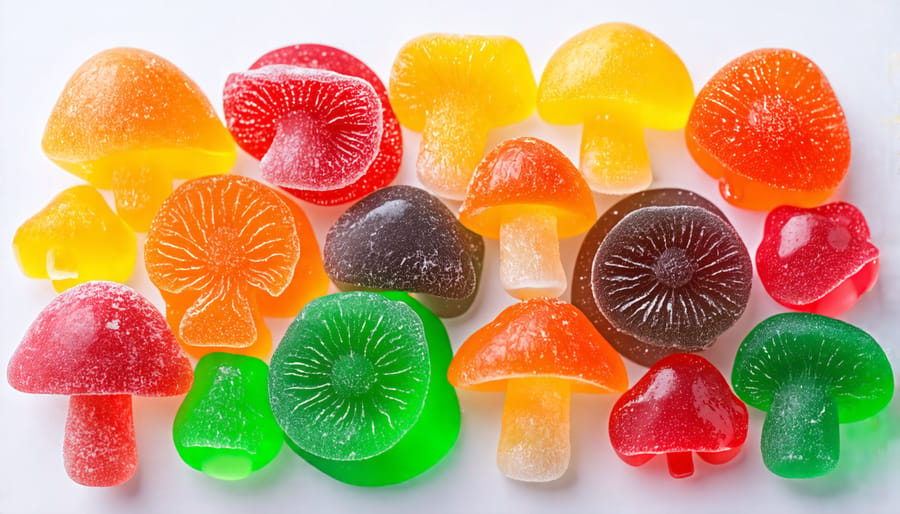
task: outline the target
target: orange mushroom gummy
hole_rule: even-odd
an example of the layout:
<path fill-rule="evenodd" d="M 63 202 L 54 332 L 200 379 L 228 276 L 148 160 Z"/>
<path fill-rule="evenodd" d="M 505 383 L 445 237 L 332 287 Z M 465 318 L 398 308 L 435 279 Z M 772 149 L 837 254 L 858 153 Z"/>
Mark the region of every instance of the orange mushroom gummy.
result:
<path fill-rule="evenodd" d="M 628 384 L 626 370 L 622 359 L 579 310 L 570 304 L 547 298 L 534 298 L 516 304 L 506 309 L 493 321 L 476 332 L 463 343 L 449 366 L 448 377 L 453 386 L 476 391 L 506 391 L 506 395 L 497 460 L 500 471 L 510 478 L 526 481 L 548 481 L 557 479 L 567 470 L 570 454 L 570 397 L 572 392 L 589 393 L 613 393 L 626 391 Z"/>
<path fill-rule="evenodd" d="M 542 140 L 526 137 L 505 141 L 493 149 L 477 167 L 472 177 L 460 214 L 460 222 L 469 229 L 485 237 L 499 239 L 501 279 L 504 289 L 513 296 L 520 299 L 541 296 L 557 297 L 565 291 L 567 282 L 560 258 L 558 239 L 574 236 L 587 230 L 596 219 L 596 211 L 590 189 L 582 176 L 566 156 L 552 145 Z"/>
<path fill-rule="evenodd" d="M 189 179 L 205 175 L 226 173 L 237 158 L 235 144 L 228 131 L 220 121 L 209 101 L 196 84 L 172 63 L 148 51 L 130 48 L 116 48 L 101 52 L 84 63 L 68 81 L 48 120 L 42 142 L 43 151 L 53 162 L 97 187 L 113 191 L 117 211 L 136 231 L 144 232 L 161 204 L 171 192 L 173 179 Z"/>

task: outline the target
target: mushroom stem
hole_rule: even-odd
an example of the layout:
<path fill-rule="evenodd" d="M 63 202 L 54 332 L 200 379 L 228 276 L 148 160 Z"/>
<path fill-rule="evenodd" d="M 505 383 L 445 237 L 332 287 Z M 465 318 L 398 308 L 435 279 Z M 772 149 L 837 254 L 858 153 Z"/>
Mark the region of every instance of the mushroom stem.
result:
<path fill-rule="evenodd" d="M 417 161 L 417 172 L 419 180 L 434 193 L 442 197 L 454 200 L 462 200 L 465 195 L 469 180 L 484 153 L 487 139 L 488 128 L 478 107 L 451 96 L 434 102 L 433 107 L 428 114 L 422 134 L 422 140 Z"/>
<path fill-rule="evenodd" d="M 591 189 L 600 193 L 621 195 L 633 193 L 646 189 L 652 183 L 652 175 L 644 135 L 644 130 L 632 116 L 616 115 L 607 113 L 586 119 L 584 125 L 581 146 L 580 168 Z"/>
<path fill-rule="evenodd" d="M 669 473 L 674 478 L 686 478 L 694 474 L 694 467 L 692 459 L 692 454 L 689 450 L 685 452 L 670 452 L 666 454 Z"/>
<path fill-rule="evenodd" d="M 566 290 L 567 280 L 561 261 L 556 217 L 549 214 L 536 212 L 518 215 L 501 224 L 499 237 L 500 251 L 500 279 L 505 290 L 511 295 L 521 300 L 536 297 L 558 297 Z"/>
<path fill-rule="evenodd" d="M 237 348 L 246 348 L 257 342 L 261 332 L 258 328 L 262 323 L 254 317 L 254 313 L 245 291 L 231 280 L 223 279 L 206 292 L 185 312 L 179 327 L 179 335 L 185 344 L 201 347 L 222 346 Z"/>
<path fill-rule="evenodd" d="M 776 393 L 763 427 L 761 438 L 761 447 L 764 463 L 773 473 L 786 478 L 809 478 L 824 475 L 833 469 L 838 461 L 840 447 L 838 410 L 835 401 L 829 396 L 825 387 L 808 383 L 790 383 L 781 387 Z"/>
<path fill-rule="evenodd" d="M 167 173 L 160 171 L 155 166 L 122 166 L 113 171 L 111 188 L 114 195 L 117 213 L 137 232 L 148 232 L 151 221 L 164 201 L 172 193 L 172 177 Z"/>
<path fill-rule="evenodd" d="M 504 475 L 517 480 L 536 482 L 550 481 L 559 478 L 567 469 L 570 457 L 570 386 L 567 380 L 552 378 L 518 378 L 508 380 L 497 459 L 498 467 Z"/>
<path fill-rule="evenodd" d="M 137 454 L 132 416 L 132 401 L 130 395 L 71 395 L 70 400 L 64 442 L 64 463 L 68 474 L 77 483 L 88 486 L 113 486 L 123 483 L 133 475 L 137 465 Z"/>

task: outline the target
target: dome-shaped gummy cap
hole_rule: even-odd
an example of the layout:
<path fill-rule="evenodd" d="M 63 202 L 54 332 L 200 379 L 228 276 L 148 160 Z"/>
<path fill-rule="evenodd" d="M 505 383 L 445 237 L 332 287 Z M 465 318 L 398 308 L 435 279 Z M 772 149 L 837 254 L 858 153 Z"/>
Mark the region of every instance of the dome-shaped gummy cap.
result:
<path fill-rule="evenodd" d="M 548 298 L 533 298 L 515 304 L 502 311 L 495 320 L 481 328 L 466 340 L 456 353 L 448 371 L 448 379 L 456 387 L 481 391 L 506 391 L 506 381 L 511 379 L 545 377 L 569 379 L 575 392 L 608 393 L 627 390 L 627 372 L 620 357 L 577 308 L 567 303 Z"/>
<path fill-rule="evenodd" d="M 588 117 L 604 113 L 625 113 L 640 120 L 642 126 L 662 130 L 676 130 L 685 125 L 694 97 L 693 86 L 685 65 L 669 46 L 654 35 L 633 25 L 622 23 L 606 23 L 583 31 L 566 42 L 553 54 L 543 72 L 538 91 L 538 111 L 542 118 L 552 123 L 563 124 L 580 124 Z"/>
<path fill-rule="evenodd" d="M 37 316 L 10 361 L 8 367 L 8 382 L 17 390 L 30 393 L 71 395 L 100 395 L 131 394 L 145 396 L 171 396 L 185 393 L 192 384 L 192 369 L 161 313 L 146 299 L 128 287 L 117 283 L 97 281 L 79 285 L 59 295 Z"/>
<path fill-rule="evenodd" d="M 489 126 L 503 126 L 523 120 L 535 110 L 536 83 L 524 48 L 514 39 L 502 36 L 480 36 L 441 34 L 428 34 L 413 39 L 401 48 L 391 70 L 389 92 L 392 106 L 403 125 L 417 132 L 423 131 L 433 103 L 447 95 L 463 96 L 470 105 L 477 106 L 477 112 L 485 117 Z"/>
<path fill-rule="evenodd" d="M 551 144 L 537 138 L 523 137 L 505 141 L 494 148 L 479 164 L 470 181 L 464 202 L 460 210 L 460 221 L 468 228 L 486 237 L 499 239 L 500 225 L 520 214 L 535 214 L 543 212 L 556 218 L 559 238 L 571 237 L 587 230 L 597 217 L 591 191 L 580 172 L 564 154 Z"/>
<path fill-rule="evenodd" d="M 193 81 L 172 63 L 148 51 L 131 48 L 115 48 L 101 52 L 82 64 L 69 80 L 54 107 L 46 126 L 42 144 L 45 154 L 60 166 L 102 188 L 110 187 L 117 155 L 134 152 L 174 152 L 175 161 L 184 163 L 186 169 L 168 170 L 176 176 L 187 178 L 203 173 L 222 173 L 230 168 L 235 158 L 235 144 L 207 98 Z M 145 161 L 153 157 L 145 154 Z"/>
<path fill-rule="evenodd" d="M 732 384 L 738 396 L 748 404 L 768 413 L 779 388 L 796 381 L 821 385 L 837 405 L 840 424 L 867 419 L 882 410 L 890 402 L 894 387 L 892 368 L 883 350 L 869 334 L 857 327 L 833 318 L 809 313 L 783 313 L 768 318 L 757 325 L 745 338 L 738 350 L 732 372 Z"/>
<path fill-rule="evenodd" d="M 326 270 L 332 280 L 361 288 L 402 291 L 427 294 L 448 298 L 460 299 L 470 297 L 477 289 L 484 250 L 482 238 L 463 227 L 452 213 L 440 200 L 423 190 L 412 186 L 391 186 L 371 193 L 345 211 L 328 232 L 324 248 L 324 261 Z"/>

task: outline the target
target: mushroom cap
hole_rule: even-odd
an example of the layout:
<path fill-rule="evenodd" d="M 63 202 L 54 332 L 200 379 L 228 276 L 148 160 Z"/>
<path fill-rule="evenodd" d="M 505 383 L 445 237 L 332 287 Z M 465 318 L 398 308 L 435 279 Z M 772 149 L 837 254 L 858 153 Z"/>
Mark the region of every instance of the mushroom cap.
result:
<path fill-rule="evenodd" d="M 738 350 L 732 372 L 732 384 L 738 396 L 748 404 L 768 413 L 778 389 L 789 382 L 823 386 L 838 405 L 840 423 L 849 423 L 870 417 L 885 407 L 892 397 L 894 385 L 891 366 L 883 350 L 869 334 L 859 328 L 836 319 L 815 314 L 794 312 L 775 315 L 759 323 L 745 338 Z"/>
<path fill-rule="evenodd" d="M 483 240 L 463 227 L 452 213 L 440 200 L 423 190 L 412 186 L 391 186 L 371 193 L 345 211 L 328 232 L 324 248 L 324 258 L 326 269 L 332 280 L 360 288 L 424 293 L 447 298 L 461 299 L 471 296 L 477 288 L 479 271 L 476 260 L 481 260 L 484 251 Z"/>
<path fill-rule="evenodd" d="M 213 107 L 195 82 L 169 61 L 148 51 L 130 48 L 114 48 L 99 53 L 88 60 L 70 78 L 53 109 L 45 129 L 42 144 L 45 154 L 59 166 L 101 188 L 111 188 L 112 172 L 123 166 L 140 164 L 147 169 L 164 169 L 177 178 L 190 178 L 204 174 L 224 173 L 233 165 L 236 155 L 234 140 L 217 116 Z"/>
<path fill-rule="evenodd" d="M 503 126 L 526 119 L 535 109 L 536 83 L 527 55 L 519 42 L 509 37 L 442 34 L 426 34 L 410 41 L 402 47 L 392 67 L 389 83 L 389 92 L 392 106 L 403 125 L 415 131 L 422 132 L 434 102 L 452 96 L 474 107 L 480 115 L 485 116 L 490 126 Z"/>
<path fill-rule="evenodd" d="M 596 219 L 596 210 L 591 191 L 582 175 L 570 160 L 554 146 L 542 140 L 528 137 L 522 137 L 505 141 L 497 146 L 481 161 L 470 180 L 465 199 L 460 210 L 460 221 L 468 228 L 486 237 L 498 239 L 501 224 L 520 214 L 534 214 L 542 212 L 557 218 L 557 230 L 560 238 L 570 237 L 586 231 Z"/>
<path fill-rule="evenodd" d="M 708 360 L 696 355 L 680 353 L 667 356 L 659 361 L 630 389 L 620 397 L 611 411 L 609 427 L 610 438 L 616 452 L 623 456 L 691 451 L 700 452 L 718 452 L 740 447 L 746 439 L 748 424 L 748 412 L 743 402 L 733 394 L 725 378 Z"/>
<path fill-rule="evenodd" d="M 185 393 L 191 386 L 193 373 L 190 362 L 184 355 L 161 313 L 146 299 L 128 287 L 117 283 L 97 281 L 79 285 L 59 295 L 38 315 L 9 362 L 7 377 L 12 387 L 23 392 L 48 394 L 87 395 L 131 394 L 145 396 L 171 396 Z"/>
<path fill-rule="evenodd" d="M 792 190 L 834 190 L 847 173 L 851 157 L 851 142 L 846 119 L 841 106 L 823 71 L 809 58 L 792 50 L 767 48 L 751 51 L 726 64 L 703 87 L 698 94 L 685 130 L 688 150 L 706 172 L 717 178 L 727 172 L 736 174 L 752 181 L 760 181 L 777 191 Z"/>
<path fill-rule="evenodd" d="M 478 330 L 464 342 L 455 355 L 448 372 L 448 378 L 455 387 L 479 391 L 505 391 L 507 380 L 524 378 L 547 377 L 571 380 L 573 392 L 606 393 L 625 391 L 628 384 L 626 368 L 620 357 L 577 308 L 567 303 L 552 298 L 533 298 L 515 304 L 502 311 L 495 320 Z"/>
<path fill-rule="evenodd" d="M 636 117 L 641 126 L 662 130 L 676 130 L 685 126 L 694 98 L 693 86 L 685 65 L 670 47 L 657 37 L 638 27 L 623 23 L 607 23 L 585 30 L 567 41 L 553 54 L 543 72 L 538 91 L 538 110 L 541 117 L 550 123 L 563 124 L 581 124 L 586 118 L 608 113 Z"/>

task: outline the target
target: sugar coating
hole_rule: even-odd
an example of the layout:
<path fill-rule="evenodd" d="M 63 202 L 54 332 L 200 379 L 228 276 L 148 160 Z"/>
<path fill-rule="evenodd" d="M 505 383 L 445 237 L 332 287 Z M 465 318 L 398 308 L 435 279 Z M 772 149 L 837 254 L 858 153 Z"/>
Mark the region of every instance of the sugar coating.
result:
<path fill-rule="evenodd" d="M 268 464 L 278 454 L 283 442 L 283 435 L 272 414 L 268 399 L 268 368 L 263 361 L 251 357 L 218 352 L 206 355 L 198 362 L 194 385 L 179 409 L 173 425 L 173 436 L 177 450 L 187 464 L 216 478 L 227 479 L 240 479 Z"/>
<path fill-rule="evenodd" d="M 257 328 L 258 308 L 253 300 L 259 290 L 275 296 L 283 292 L 290 283 L 299 258 L 300 244 L 291 210 L 274 191 L 251 179 L 233 175 L 198 178 L 181 185 L 164 204 L 152 223 L 145 248 L 145 261 L 150 279 L 160 290 L 177 295 L 191 294 L 194 300 L 185 313 L 177 329 L 180 338 L 186 345 L 248 347 L 260 336 Z"/>
<path fill-rule="evenodd" d="M 190 363 L 184 356 L 164 318 L 150 302 L 126 286 L 109 282 L 90 282 L 75 287 L 59 295 L 44 309 L 31 326 L 9 363 L 7 374 L 10 385 L 22 392 L 71 395 L 82 394 L 88 395 L 133 394 L 145 396 L 166 396 L 182 394 L 191 386 L 192 374 Z"/>
<path fill-rule="evenodd" d="M 382 104 L 373 87 L 365 80 L 332 72 L 287 65 L 269 65 L 257 69 L 229 75 L 224 92 L 226 123 L 239 145 L 261 162 L 262 175 L 268 181 L 280 186 L 317 191 L 344 188 L 360 179 L 377 156 L 382 134 Z"/>
<path fill-rule="evenodd" d="M 370 194 L 348 209 L 327 233 L 324 249 L 325 270 L 334 281 L 349 287 L 414 292 L 454 300 L 467 300 L 470 305 L 478 286 L 484 249 L 482 239 L 462 226 L 448 208 L 439 200 L 423 190 L 409 186 L 391 186 Z"/>
<path fill-rule="evenodd" d="M 270 402 L 276 419 L 289 438 L 301 449 L 315 456 L 337 461 L 356 461 L 374 457 L 394 447 L 416 424 L 424 408 L 432 371 L 423 322 L 409 306 L 372 293 L 355 292 L 330 295 L 310 302 L 288 329 L 272 358 L 269 377 Z"/>
<path fill-rule="evenodd" d="M 361 178 L 346 187 L 324 191 L 305 190 L 286 188 L 289 193 L 303 200 L 321 205 L 333 205 L 354 200 L 389 184 L 398 174 L 402 156 L 402 135 L 399 122 L 391 106 L 386 88 L 376 73 L 363 62 L 347 52 L 330 46 L 315 44 L 299 44 L 278 49 L 261 56 L 250 68 L 250 70 L 273 64 L 283 64 L 307 68 L 326 70 L 363 79 L 371 85 L 380 98 L 382 109 L 383 129 L 377 156 Z"/>
<path fill-rule="evenodd" d="M 618 330 L 628 333 L 647 343 L 687 350 L 701 349 L 709 344 L 740 317 L 748 303 L 752 274 L 752 265 L 747 250 L 734 228 L 720 217 L 700 207 L 690 206 L 657 207 L 649 206 L 635 210 L 623 218 L 609 233 L 598 248 L 593 267 L 593 291 L 599 309 Z"/>
<path fill-rule="evenodd" d="M 769 294 L 782 305 L 810 312 L 835 316 L 854 304 L 856 300 L 874 284 L 877 274 L 879 251 L 872 243 L 866 220 L 858 209 L 849 203 L 837 202 L 810 209 L 787 206 L 778 207 L 767 215 L 763 239 L 756 253 L 757 270 L 763 285 Z"/>

